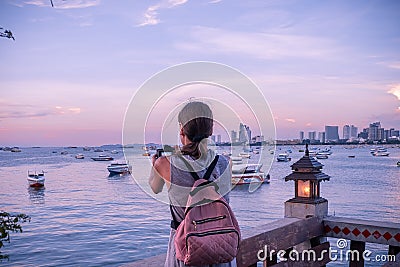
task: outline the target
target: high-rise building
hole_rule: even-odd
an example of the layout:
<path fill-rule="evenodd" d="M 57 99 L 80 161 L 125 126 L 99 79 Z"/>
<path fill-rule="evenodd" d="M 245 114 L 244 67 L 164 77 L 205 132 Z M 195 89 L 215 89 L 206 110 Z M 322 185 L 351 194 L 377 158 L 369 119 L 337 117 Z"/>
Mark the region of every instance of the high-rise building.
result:
<path fill-rule="evenodd" d="M 309 140 L 312 141 L 316 140 L 316 131 L 310 131 L 312 132 L 308 132 Z"/>
<path fill-rule="evenodd" d="M 251 132 L 250 128 L 242 123 L 240 123 L 239 128 L 239 142 L 249 142 L 251 139 Z"/>
<path fill-rule="evenodd" d="M 301 143 L 304 139 L 304 131 L 300 131 L 299 134 L 299 138 Z"/>
<path fill-rule="evenodd" d="M 355 138 L 357 138 L 358 132 L 358 128 L 356 126 L 352 125 L 350 127 L 350 139 Z"/>
<path fill-rule="evenodd" d="M 350 139 L 350 126 L 348 125 L 344 125 L 343 128 L 343 139 L 347 140 Z"/>
<path fill-rule="evenodd" d="M 380 122 L 370 123 L 368 130 L 368 140 L 374 141 L 378 141 L 379 140 L 378 133 L 378 129 L 381 128 Z"/>
<path fill-rule="evenodd" d="M 237 142 L 237 132 L 233 130 L 231 132 L 231 143 Z"/>
<path fill-rule="evenodd" d="M 321 143 L 325 143 L 325 132 L 319 132 L 318 135 L 318 139 Z"/>
<path fill-rule="evenodd" d="M 325 126 L 325 132 L 326 142 L 337 142 L 339 140 L 338 127 L 339 126 Z"/>
<path fill-rule="evenodd" d="M 215 143 L 215 135 L 211 135 L 212 144 L 213 143 Z"/>

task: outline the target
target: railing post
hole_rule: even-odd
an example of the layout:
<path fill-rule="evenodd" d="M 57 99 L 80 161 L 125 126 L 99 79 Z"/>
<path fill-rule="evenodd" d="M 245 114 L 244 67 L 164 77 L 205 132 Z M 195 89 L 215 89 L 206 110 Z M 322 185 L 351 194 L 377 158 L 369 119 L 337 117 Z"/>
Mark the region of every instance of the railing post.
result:
<path fill-rule="evenodd" d="M 350 244 L 350 250 L 353 251 L 358 251 L 358 258 L 356 259 L 353 254 L 349 254 L 353 257 L 350 259 L 349 266 L 350 267 L 363 267 L 364 265 L 364 261 L 363 254 L 365 250 L 365 242 L 357 241 L 352 240 Z"/>

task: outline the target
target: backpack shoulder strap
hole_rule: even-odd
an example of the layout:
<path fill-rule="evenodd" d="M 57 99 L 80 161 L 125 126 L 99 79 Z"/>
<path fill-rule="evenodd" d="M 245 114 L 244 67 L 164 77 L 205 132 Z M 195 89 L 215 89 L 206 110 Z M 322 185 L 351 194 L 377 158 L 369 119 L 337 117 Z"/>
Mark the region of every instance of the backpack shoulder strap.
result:
<path fill-rule="evenodd" d="M 210 178 L 211 174 L 215 167 L 218 161 L 219 157 L 219 155 L 216 155 L 214 159 L 207 169 L 207 170 L 203 178 L 203 179 L 207 180 Z M 190 173 L 194 179 L 196 181 L 200 179 L 201 179 L 187 160 L 183 157 L 181 157 L 183 161 L 188 169 Z"/>

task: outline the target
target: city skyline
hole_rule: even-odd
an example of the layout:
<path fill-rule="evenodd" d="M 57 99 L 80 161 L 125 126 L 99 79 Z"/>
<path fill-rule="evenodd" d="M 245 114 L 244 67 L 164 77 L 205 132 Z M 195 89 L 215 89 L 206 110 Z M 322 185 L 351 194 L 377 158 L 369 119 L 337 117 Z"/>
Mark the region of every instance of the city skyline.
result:
<path fill-rule="evenodd" d="M 363 125 L 379 121 L 388 128 L 400 128 L 400 29 L 398 25 L 400 1 L 340 1 L 308 2 L 294 0 L 284 1 L 227 1 L 153 0 L 149 1 L 53 0 L 54 7 L 46 0 L 0 1 L 1 28 L 12 31 L 15 40 L 0 37 L 1 64 L 0 107 L 0 146 L 97 145 L 122 142 L 122 129 L 126 109 L 138 88 L 151 76 L 171 66 L 192 61 L 218 62 L 235 68 L 254 81 L 269 104 L 276 127 L 276 139 L 295 139 L 300 130 L 309 131 L 323 132 L 325 125 L 357 125 L 361 131 Z M 203 88 L 183 86 L 158 107 L 160 112 L 166 112 L 202 92 Z M 251 112 L 244 112 L 244 107 L 256 106 L 258 101 L 242 104 L 239 96 L 209 89 L 207 96 L 222 98 L 237 115 L 251 117 Z M 149 135 L 156 142 L 160 127 L 151 124 Z M 257 130 L 256 122 L 241 120 L 252 129 Z M 221 125 L 230 131 L 231 125 Z M 136 143 L 144 141 L 137 138 Z"/>

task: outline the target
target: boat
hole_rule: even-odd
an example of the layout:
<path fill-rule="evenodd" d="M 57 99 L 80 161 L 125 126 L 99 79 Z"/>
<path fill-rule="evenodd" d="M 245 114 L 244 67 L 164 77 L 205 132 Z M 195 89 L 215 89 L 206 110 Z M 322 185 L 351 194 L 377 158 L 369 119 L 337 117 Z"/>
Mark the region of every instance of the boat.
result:
<path fill-rule="evenodd" d="M 232 166 L 232 184 L 235 185 L 251 184 L 258 183 L 256 184 L 265 183 L 269 183 L 270 181 L 270 177 L 268 173 L 267 175 L 262 171 L 260 170 L 262 166 L 262 164 L 238 164 Z"/>
<path fill-rule="evenodd" d="M 34 172 L 28 171 L 28 175 L 27 179 L 30 187 L 40 187 L 44 186 L 45 179 L 44 175 L 44 171 L 40 172 Z"/>
<path fill-rule="evenodd" d="M 318 154 L 317 152 L 316 158 L 319 159 L 328 159 L 328 155 L 324 154 Z"/>
<path fill-rule="evenodd" d="M 74 158 L 79 159 L 84 159 L 84 155 L 82 154 L 78 154 L 74 156 L 76 157 Z"/>
<path fill-rule="evenodd" d="M 20 150 L 18 147 L 14 147 L 9 151 L 14 152 L 21 152 L 21 148 Z"/>
<path fill-rule="evenodd" d="M 390 153 L 388 152 L 382 152 L 376 151 L 371 155 L 376 156 L 389 156 Z"/>
<path fill-rule="evenodd" d="M 68 154 L 68 152 L 67 151 L 63 151 L 59 154 L 64 155 Z"/>
<path fill-rule="evenodd" d="M 355 155 L 350 155 L 347 157 L 351 158 L 355 158 Z"/>
<path fill-rule="evenodd" d="M 152 155 L 148 152 L 146 152 L 141 155 L 145 156 L 149 156 Z"/>
<path fill-rule="evenodd" d="M 103 150 L 98 148 L 93 151 L 95 152 L 103 152 Z"/>
<path fill-rule="evenodd" d="M 89 147 L 85 146 L 84 148 L 83 146 L 83 151 L 89 151 L 92 149 Z"/>
<path fill-rule="evenodd" d="M 110 175 L 118 174 L 131 173 L 132 169 L 132 166 L 127 163 L 112 163 L 112 164 L 107 167 L 107 168 L 110 173 Z"/>
<path fill-rule="evenodd" d="M 95 161 L 109 161 L 114 160 L 114 158 L 107 155 L 100 155 L 96 157 L 92 157 L 91 159 Z"/>
<path fill-rule="evenodd" d="M 251 156 L 252 155 L 248 152 L 243 152 L 239 153 L 239 156 L 243 158 L 250 158 Z"/>
<path fill-rule="evenodd" d="M 116 150 L 113 150 L 112 149 L 111 154 L 117 154 L 120 153 Z"/>
<path fill-rule="evenodd" d="M 281 154 L 279 154 L 277 158 L 277 161 L 280 162 L 287 162 L 291 160 L 291 158 L 287 155 L 289 154 L 283 153 Z"/>
<path fill-rule="evenodd" d="M 397 164 L 398 167 L 400 167 L 400 161 L 398 161 Z"/>

